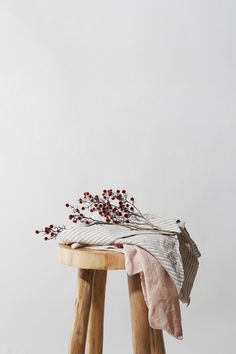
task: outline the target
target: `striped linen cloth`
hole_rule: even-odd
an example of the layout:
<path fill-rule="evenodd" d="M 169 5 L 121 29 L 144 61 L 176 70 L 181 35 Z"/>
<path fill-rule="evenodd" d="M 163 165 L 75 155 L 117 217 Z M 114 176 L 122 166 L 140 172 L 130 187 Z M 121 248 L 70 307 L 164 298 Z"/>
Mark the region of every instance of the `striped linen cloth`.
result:
<path fill-rule="evenodd" d="M 151 214 L 145 214 L 145 216 L 153 224 L 160 227 L 165 230 L 173 231 L 173 234 L 169 235 L 163 234 L 158 231 L 153 232 L 140 230 L 131 230 L 125 227 L 117 225 L 111 225 L 107 224 L 86 226 L 77 225 L 67 226 L 66 230 L 62 231 L 58 236 L 61 242 L 67 244 L 79 243 L 86 245 L 98 245 L 121 244 L 126 244 L 135 245 L 144 249 L 154 256 L 160 263 L 168 273 L 173 280 L 176 286 L 179 295 L 179 299 L 184 303 L 190 304 L 190 295 L 197 272 L 199 264 L 198 259 L 201 255 L 196 245 L 189 235 L 184 222 L 179 222 L 172 218 L 164 218 Z"/>

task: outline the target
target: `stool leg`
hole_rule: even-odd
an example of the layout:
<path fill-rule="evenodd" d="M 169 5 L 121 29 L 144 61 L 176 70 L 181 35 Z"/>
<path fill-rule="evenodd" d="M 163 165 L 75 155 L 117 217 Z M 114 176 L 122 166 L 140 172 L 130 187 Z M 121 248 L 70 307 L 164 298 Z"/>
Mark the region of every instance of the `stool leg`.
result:
<path fill-rule="evenodd" d="M 107 270 L 95 270 L 94 275 L 92 293 L 92 297 L 90 310 L 88 331 L 88 335 L 86 345 L 86 354 L 102 354 L 103 348 L 103 331 L 104 313 L 105 293 L 107 274 Z"/>
<path fill-rule="evenodd" d="M 162 330 L 156 329 L 154 329 L 150 327 L 150 332 L 151 350 L 151 354 L 165 354 L 165 348 L 164 343 Z"/>
<path fill-rule="evenodd" d="M 77 287 L 77 291 L 75 305 L 75 310 L 74 323 L 73 323 L 71 339 L 69 350 L 69 354 L 84 354 L 85 350 L 86 337 L 91 299 L 92 289 L 92 284 L 94 271 L 85 269 L 78 270 Z"/>
<path fill-rule="evenodd" d="M 131 276 L 128 275 L 128 281 L 129 293 L 130 305 L 131 317 L 132 329 L 133 351 L 134 354 L 150 354 L 150 329 L 148 319 L 148 312 L 147 307 L 145 303 L 141 287 L 140 274 L 136 274 Z"/>

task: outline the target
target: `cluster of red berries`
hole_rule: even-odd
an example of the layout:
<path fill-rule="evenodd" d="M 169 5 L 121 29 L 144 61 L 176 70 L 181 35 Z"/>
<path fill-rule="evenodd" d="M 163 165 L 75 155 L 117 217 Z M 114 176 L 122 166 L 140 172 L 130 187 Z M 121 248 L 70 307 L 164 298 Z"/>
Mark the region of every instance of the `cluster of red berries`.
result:
<path fill-rule="evenodd" d="M 66 229 L 65 226 L 55 226 L 51 224 L 51 225 L 48 226 L 41 230 L 36 230 L 35 233 L 38 234 L 43 233 L 45 235 L 44 238 L 45 241 L 51 239 L 55 239 L 60 232 Z"/>
<path fill-rule="evenodd" d="M 73 223 L 81 223 L 87 226 L 97 224 L 129 224 L 132 216 L 140 216 L 140 213 L 134 205 L 134 198 L 132 197 L 128 199 L 128 195 L 125 189 L 122 190 L 104 189 L 101 196 L 92 194 L 88 192 L 84 192 L 83 197 L 79 199 L 79 206 L 75 206 L 68 203 L 65 206 L 73 211 L 70 213 L 69 218 Z M 36 234 L 43 233 L 45 235 L 44 239 L 48 240 L 56 237 L 61 231 L 65 230 L 65 226 L 57 226 L 51 225 L 41 230 L 35 230 Z"/>
<path fill-rule="evenodd" d="M 69 215 L 69 219 L 75 223 L 80 222 L 89 225 L 96 223 L 106 223 L 111 224 L 129 223 L 130 218 L 134 212 L 134 199 L 132 196 L 128 201 L 128 196 L 126 190 L 119 191 L 121 190 L 104 189 L 101 198 L 97 195 L 93 195 L 88 192 L 84 192 L 83 198 L 79 198 L 80 208 L 74 206 L 67 203 L 66 206 L 71 208 L 73 212 Z M 94 219 L 93 216 L 89 216 L 84 212 L 97 213 L 101 216 L 100 220 Z"/>

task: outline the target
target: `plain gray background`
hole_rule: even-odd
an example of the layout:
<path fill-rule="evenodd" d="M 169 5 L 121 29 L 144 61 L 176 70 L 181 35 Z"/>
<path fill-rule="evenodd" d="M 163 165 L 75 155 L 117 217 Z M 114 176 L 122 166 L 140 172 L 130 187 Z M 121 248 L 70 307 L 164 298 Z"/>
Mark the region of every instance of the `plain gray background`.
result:
<path fill-rule="evenodd" d="M 50 223 L 62 224 L 66 221 L 65 201 L 73 202 L 86 190 L 97 193 L 104 188 L 125 188 L 136 198 L 138 206 L 145 212 L 153 212 L 163 216 L 172 216 L 186 221 L 188 229 L 202 252 L 201 265 L 192 293 L 191 306 L 182 308 L 184 340 L 179 341 L 165 334 L 167 353 L 184 354 L 235 354 L 235 320 L 235 191 L 236 111 L 235 96 L 236 90 L 235 1 L 199 0 L 162 1 L 142 0 L 59 1 L 51 0 L 32 1 L 0 0 L 0 113 L 1 191 L 0 322 L 0 354 L 66 354 L 72 321 L 75 290 L 75 269 L 59 265 L 57 259 L 57 242 L 46 243 L 34 235 L 34 230 Z M 126 272 L 110 272 L 108 282 L 106 309 L 104 354 L 132 353 Z"/>

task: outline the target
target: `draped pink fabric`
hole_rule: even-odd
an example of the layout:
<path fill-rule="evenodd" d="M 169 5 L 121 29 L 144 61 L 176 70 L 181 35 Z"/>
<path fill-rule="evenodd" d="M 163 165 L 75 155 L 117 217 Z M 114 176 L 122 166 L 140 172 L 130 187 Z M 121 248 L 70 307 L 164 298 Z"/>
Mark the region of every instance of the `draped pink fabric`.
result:
<path fill-rule="evenodd" d="M 125 258 L 126 264 L 126 270 L 129 275 L 132 275 L 140 272 L 141 284 L 144 297 L 148 310 L 149 323 L 152 328 L 167 330 L 166 331 L 178 339 L 183 339 L 181 319 L 181 315 L 178 294 L 174 283 L 164 268 L 151 254 L 139 247 L 131 245 L 124 245 Z"/>

